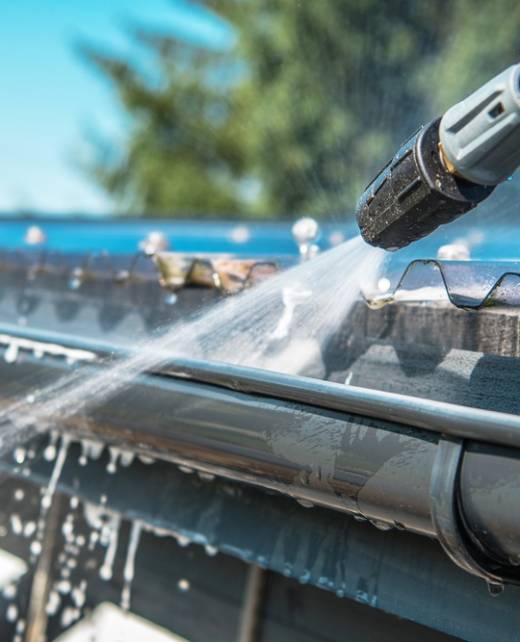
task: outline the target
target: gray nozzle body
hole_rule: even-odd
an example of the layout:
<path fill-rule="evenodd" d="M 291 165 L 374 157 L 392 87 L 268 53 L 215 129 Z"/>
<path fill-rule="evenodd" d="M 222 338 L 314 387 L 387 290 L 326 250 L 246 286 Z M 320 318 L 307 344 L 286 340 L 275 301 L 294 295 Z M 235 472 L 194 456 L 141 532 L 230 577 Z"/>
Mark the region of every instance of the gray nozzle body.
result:
<path fill-rule="evenodd" d="M 477 90 L 464 100 L 447 110 L 441 120 L 439 131 L 439 135 L 443 153 L 446 159 L 454 168 L 457 174 L 473 183 L 490 186 L 498 184 L 511 176 L 520 164 L 520 64 L 510 67 Z"/>

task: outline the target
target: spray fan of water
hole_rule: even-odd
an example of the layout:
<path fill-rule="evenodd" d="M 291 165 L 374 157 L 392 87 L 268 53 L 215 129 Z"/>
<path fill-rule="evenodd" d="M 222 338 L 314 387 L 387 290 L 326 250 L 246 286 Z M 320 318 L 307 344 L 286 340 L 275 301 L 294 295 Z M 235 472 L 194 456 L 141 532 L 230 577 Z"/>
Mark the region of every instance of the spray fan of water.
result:
<path fill-rule="evenodd" d="M 45 429 L 51 420 L 55 422 L 93 407 L 128 386 L 138 374 L 158 367 L 176 357 L 188 357 L 251 366 L 293 374 L 308 373 L 319 375 L 315 370 L 320 361 L 321 349 L 347 315 L 359 296 L 360 286 L 374 283 L 382 261 L 382 252 L 369 247 L 358 237 L 282 273 L 239 295 L 225 299 L 200 315 L 174 324 L 163 336 L 143 342 L 129 358 L 107 365 L 96 374 L 73 373 L 9 406 L 0 413 L 0 425 L 3 429 L 0 447 L 4 449 L 11 447 L 15 441 L 25 438 L 33 431 Z"/>

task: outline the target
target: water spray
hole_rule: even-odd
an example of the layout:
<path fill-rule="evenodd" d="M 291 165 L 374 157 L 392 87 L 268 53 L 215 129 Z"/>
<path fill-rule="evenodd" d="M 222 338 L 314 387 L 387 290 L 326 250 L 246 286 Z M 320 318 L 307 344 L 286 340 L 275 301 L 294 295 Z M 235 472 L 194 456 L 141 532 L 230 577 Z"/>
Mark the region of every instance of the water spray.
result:
<path fill-rule="evenodd" d="M 403 144 L 396 154 L 367 187 L 357 206 L 357 218 L 362 236 L 367 243 L 389 250 L 397 250 L 431 233 L 441 225 L 449 222 L 474 208 L 491 194 L 496 186 L 510 177 L 520 164 L 520 64 L 510 67 L 485 84 L 464 100 L 448 109 L 443 116 L 423 126 Z"/>

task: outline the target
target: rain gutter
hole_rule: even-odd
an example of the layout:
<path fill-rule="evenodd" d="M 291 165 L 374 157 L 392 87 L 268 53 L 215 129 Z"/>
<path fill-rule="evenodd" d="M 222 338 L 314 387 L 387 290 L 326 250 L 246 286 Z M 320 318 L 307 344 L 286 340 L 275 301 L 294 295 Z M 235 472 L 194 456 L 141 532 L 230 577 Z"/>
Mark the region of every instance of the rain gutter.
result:
<path fill-rule="evenodd" d="M 88 411 L 86 415 L 65 418 L 63 427 L 84 436 L 146 452 L 179 465 L 281 492 L 307 505 L 321 505 L 367 519 L 380 528 L 402 528 L 437 538 L 449 556 L 461 567 L 496 587 L 505 582 L 518 583 L 517 570 L 520 559 L 520 513 L 517 509 L 520 492 L 520 417 L 508 414 L 224 364 L 176 359 L 140 376 L 125 389 Z M 37 359 L 21 345 L 25 355 L 16 364 L 0 364 L 0 391 L 9 390 L 9 381 L 16 377 L 18 392 L 60 376 L 69 369 L 66 360 L 55 355 Z M 100 364 L 89 362 L 83 368 L 97 372 L 107 356 L 126 357 L 130 352 L 105 343 L 23 328 L 0 326 L 0 334 L 21 341 L 34 341 L 40 346 L 60 344 L 64 349 L 87 351 L 101 360 Z"/>

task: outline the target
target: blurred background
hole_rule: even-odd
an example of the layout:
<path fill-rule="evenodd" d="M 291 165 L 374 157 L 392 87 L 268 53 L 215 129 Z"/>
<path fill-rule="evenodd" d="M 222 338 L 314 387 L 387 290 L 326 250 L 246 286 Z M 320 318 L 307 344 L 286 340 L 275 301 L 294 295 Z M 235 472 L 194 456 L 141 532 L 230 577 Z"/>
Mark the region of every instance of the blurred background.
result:
<path fill-rule="evenodd" d="M 487 79 L 520 59 L 520 4 L 515 0 L 415 0 L 318 0 L 149 0 L 139 3 L 111 0 L 47 1 L 23 0 L 2 5 L 0 24 L 2 99 L 0 105 L 0 209 L 3 214 L 122 215 L 192 219 L 279 219 L 307 215 L 339 221 L 351 216 L 357 197 L 378 168 L 418 125 L 437 115 Z M 491 207 L 516 211 L 516 181 L 498 190 Z"/>

